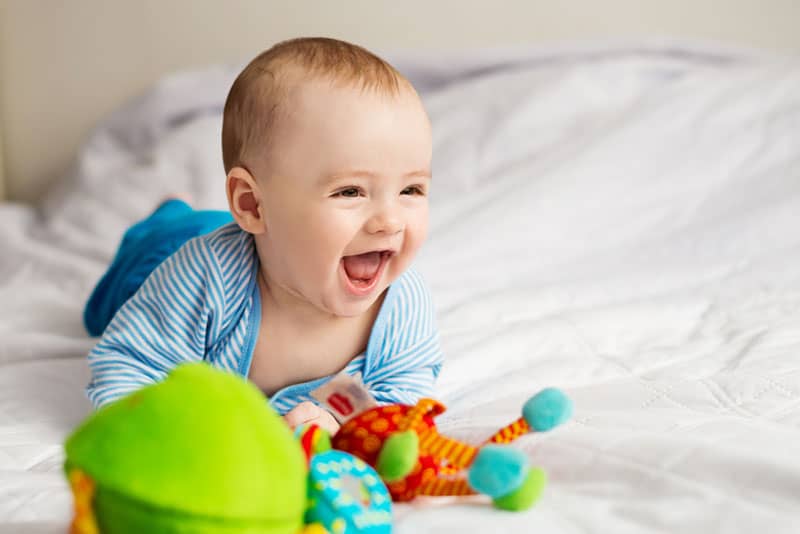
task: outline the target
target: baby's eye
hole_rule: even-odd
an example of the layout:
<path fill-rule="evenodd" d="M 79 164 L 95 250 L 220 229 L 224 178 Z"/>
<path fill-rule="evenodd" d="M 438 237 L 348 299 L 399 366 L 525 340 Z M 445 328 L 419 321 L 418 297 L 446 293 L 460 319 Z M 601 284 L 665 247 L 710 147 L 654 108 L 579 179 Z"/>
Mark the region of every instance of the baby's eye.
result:
<path fill-rule="evenodd" d="M 349 187 L 336 192 L 333 196 L 335 197 L 352 198 L 357 198 L 360 194 L 360 189 L 353 187 Z"/>
<path fill-rule="evenodd" d="M 422 186 L 414 185 L 415 186 L 410 186 L 404 189 L 400 194 L 406 195 L 425 196 L 425 191 Z"/>

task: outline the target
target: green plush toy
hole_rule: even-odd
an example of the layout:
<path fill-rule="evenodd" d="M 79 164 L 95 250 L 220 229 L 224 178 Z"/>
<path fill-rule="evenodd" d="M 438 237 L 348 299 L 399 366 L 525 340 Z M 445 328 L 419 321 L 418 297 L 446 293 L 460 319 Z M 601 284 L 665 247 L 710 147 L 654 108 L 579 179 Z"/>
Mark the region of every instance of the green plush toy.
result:
<path fill-rule="evenodd" d="M 308 467 L 302 449 L 287 426 L 273 410 L 268 408 L 260 391 L 239 377 L 215 370 L 204 364 L 189 364 L 178 367 L 162 382 L 142 389 L 92 414 L 67 440 L 65 470 L 75 497 L 75 515 L 70 532 L 77 534 L 147 534 L 178 533 L 209 534 L 295 534 L 303 530 L 306 507 Z"/>

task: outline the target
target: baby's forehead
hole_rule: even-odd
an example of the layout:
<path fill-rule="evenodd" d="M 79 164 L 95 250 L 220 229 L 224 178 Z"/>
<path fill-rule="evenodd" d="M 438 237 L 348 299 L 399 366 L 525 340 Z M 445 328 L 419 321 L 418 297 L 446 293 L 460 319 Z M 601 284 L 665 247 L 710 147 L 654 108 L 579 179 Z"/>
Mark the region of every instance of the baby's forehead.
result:
<path fill-rule="evenodd" d="M 259 93 L 259 113 L 265 120 L 258 122 L 264 137 L 249 139 L 248 146 L 251 167 L 256 168 L 272 167 L 279 161 L 306 161 L 307 166 L 327 156 L 331 161 L 350 160 L 349 156 L 379 151 L 380 141 L 389 138 L 392 145 L 405 146 L 407 137 L 412 136 L 417 141 L 408 152 L 418 153 L 417 145 L 430 137 L 430 122 L 415 89 L 406 81 L 394 88 L 365 84 L 358 79 L 332 77 L 329 73 L 314 73 L 296 65 L 282 68 L 268 74 L 265 78 L 271 85 Z M 342 163 L 332 167 L 346 166 Z M 371 167 L 379 166 L 374 161 Z"/>
<path fill-rule="evenodd" d="M 363 114 L 390 112 L 416 113 L 424 117 L 421 122 L 427 123 L 427 115 L 417 94 L 409 83 L 395 92 L 387 92 L 337 80 L 305 77 L 287 84 L 281 94 L 271 105 L 275 121 L 271 125 L 275 134 L 282 128 L 293 125 L 308 127 L 316 124 L 338 120 L 340 129 L 350 127 L 357 116 L 363 118 Z"/>
<path fill-rule="evenodd" d="M 296 100 L 301 97 L 331 98 L 330 99 L 355 97 L 365 101 L 377 97 L 389 103 L 402 101 L 410 97 L 418 98 L 416 91 L 410 83 L 403 78 L 398 78 L 396 85 L 387 86 L 368 79 L 335 76 L 329 73 L 323 74 L 310 72 L 299 66 L 294 68 L 287 69 L 277 92 L 281 93 L 285 100 Z"/>

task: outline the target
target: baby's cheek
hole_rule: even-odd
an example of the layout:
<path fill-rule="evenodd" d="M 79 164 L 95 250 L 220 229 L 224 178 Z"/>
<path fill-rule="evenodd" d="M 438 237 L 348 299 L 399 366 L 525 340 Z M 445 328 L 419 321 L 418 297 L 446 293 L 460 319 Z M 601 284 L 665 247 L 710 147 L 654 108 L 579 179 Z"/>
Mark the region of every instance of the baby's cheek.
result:
<path fill-rule="evenodd" d="M 401 253 L 392 258 L 389 273 L 392 281 L 398 278 L 411 264 L 419 248 L 419 241 L 412 241 L 407 239 L 403 246 Z"/>
<path fill-rule="evenodd" d="M 424 242 L 427 237 L 429 221 L 429 208 L 426 202 L 424 206 L 417 210 L 410 225 L 409 232 L 411 239 L 415 241 L 417 248 Z"/>
<path fill-rule="evenodd" d="M 413 260 L 427 236 L 427 224 L 419 220 L 410 230 L 406 235 L 404 246 L 406 256 Z"/>

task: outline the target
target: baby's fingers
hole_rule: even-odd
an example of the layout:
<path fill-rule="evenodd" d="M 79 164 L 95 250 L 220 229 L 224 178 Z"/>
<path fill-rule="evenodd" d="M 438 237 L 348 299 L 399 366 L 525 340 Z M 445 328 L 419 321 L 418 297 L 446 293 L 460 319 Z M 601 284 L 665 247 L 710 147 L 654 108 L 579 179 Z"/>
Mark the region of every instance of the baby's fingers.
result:
<path fill-rule="evenodd" d="M 294 429 L 297 426 L 305 423 L 317 418 L 320 414 L 320 410 L 314 403 L 307 401 L 305 401 L 300 403 L 290 410 L 284 417 L 284 419 L 289 426 Z"/>
<path fill-rule="evenodd" d="M 330 413 L 323 409 L 319 409 L 319 414 L 313 423 L 317 425 L 326 431 L 331 435 L 334 435 L 339 430 L 340 426 L 336 420 Z"/>

